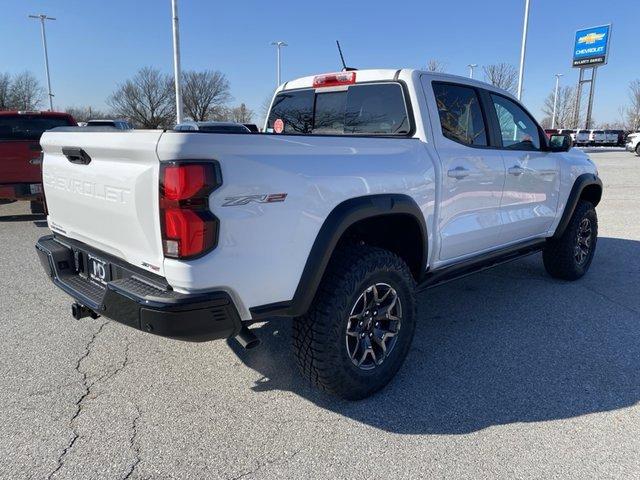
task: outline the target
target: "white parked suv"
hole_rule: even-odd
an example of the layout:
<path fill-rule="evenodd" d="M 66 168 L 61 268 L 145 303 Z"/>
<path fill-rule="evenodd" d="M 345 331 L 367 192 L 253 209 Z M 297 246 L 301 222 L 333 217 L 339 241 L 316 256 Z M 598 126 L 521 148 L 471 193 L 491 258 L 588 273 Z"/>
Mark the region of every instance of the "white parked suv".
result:
<path fill-rule="evenodd" d="M 591 142 L 590 141 L 591 130 L 580 129 L 576 131 L 575 138 L 575 144 L 578 145 L 587 145 Z"/>
<path fill-rule="evenodd" d="M 48 224 L 54 234 L 40 239 L 36 246 L 43 265 L 55 284 L 75 299 L 72 309 L 74 318 L 102 315 L 141 330 L 178 339 L 199 341 L 236 336 L 247 347 L 257 343 L 247 324 L 276 317 L 291 317 L 293 324 L 293 346 L 302 374 L 320 388 L 347 399 L 362 399 L 383 387 L 396 374 L 409 350 L 417 320 L 415 292 L 540 250 L 550 276 L 575 281 L 587 272 L 595 253 L 598 226 L 595 208 L 603 192 L 596 168 L 584 152 L 571 148 L 567 136 L 555 135 L 549 141 L 536 121 L 512 95 L 482 82 L 456 76 L 406 69 L 351 71 L 307 77 L 285 83 L 276 90 L 263 133 L 246 135 L 175 131 L 93 132 L 87 128 L 58 129 L 44 133 L 44 187 L 49 207 Z"/>
<path fill-rule="evenodd" d="M 607 139 L 606 134 L 604 130 L 591 130 L 590 132 L 589 141 L 590 145 L 604 145 L 607 143 Z"/>
<path fill-rule="evenodd" d="M 640 157 L 640 132 L 636 132 L 628 135 L 626 141 L 626 150 L 634 152 Z"/>

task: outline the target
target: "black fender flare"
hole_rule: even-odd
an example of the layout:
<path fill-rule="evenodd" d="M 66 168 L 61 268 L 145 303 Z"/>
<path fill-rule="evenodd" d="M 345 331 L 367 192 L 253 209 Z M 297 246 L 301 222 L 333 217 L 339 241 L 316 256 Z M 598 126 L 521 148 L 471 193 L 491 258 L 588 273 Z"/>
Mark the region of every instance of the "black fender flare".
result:
<path fill-rule="evenodd" d="M 586 173 L 577 177 L 567 200 L 565 208 L 559 223 L 552 238 L 557 239 L 562 236 L 568 225 L 585 188 L 595 184 L 599 189 L 600 193 L 594 204 L 595 207 L 599 202 L 602 194 L 603 186 L 602 182 L 596 174 Z"/>
<path fill-rule="evenodd" d="M 417 204 L 410 196 L 399 194 L 379 194 L 352 198 L 337 205 L 328 215 L 318 233 L 309 254 L 299 282 L 292 300 L 249 308 L 254 321 L 277 316 L 294 317 L 303 315 L 310 307 L 330 259 L 341 237 L 349 227 L 360 221 L 368 218 L 386 215 L 408 215 L 416 219 L 421 231 L 423 246 L 421 262 L 421 272 L 425 272 L 428 255 L 428 243 L 427 230 L 424 216 Z"/>

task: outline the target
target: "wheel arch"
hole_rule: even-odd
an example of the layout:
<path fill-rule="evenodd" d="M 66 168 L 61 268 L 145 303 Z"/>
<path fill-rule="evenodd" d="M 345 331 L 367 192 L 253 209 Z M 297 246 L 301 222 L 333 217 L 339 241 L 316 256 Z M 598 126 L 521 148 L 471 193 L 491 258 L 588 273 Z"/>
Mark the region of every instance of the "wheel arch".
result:
<path fill-rule="evenodd" d="M 602 181 L 594 174 L 586 173 L 577 177 L 567 200 L 565 208 L 560 221 L 553 236 L 554 240 L 560 238 L 566 229 L 574 212 L 577 205 L 580 200 L 586 200 L 591 202 L 595 208 L 601 200 L 603 188 Z"/>
<path fill-rule="evenodd" d="M 342 241 L 356 228 L 366 222 L 384 219 L 385 222 L 393 217 L 396 222 L 404 221 L 411 222 L 415 227 L 419 245 L 410 266 L 412 272 L 418 282 L 425 271 L 428 257 L 428 237 L 424 216 L 417 204 L 410 196 L 399 194 L 378 194 L 348 199 L 337 205 L 326 218 L 317 235 L 309 254 L 299 282 L 292 300 L 249 308 L 253 319 L 257 320 L 278 316 L 294 317 L 304 314 L 310 307 L 333 253 Z"/>

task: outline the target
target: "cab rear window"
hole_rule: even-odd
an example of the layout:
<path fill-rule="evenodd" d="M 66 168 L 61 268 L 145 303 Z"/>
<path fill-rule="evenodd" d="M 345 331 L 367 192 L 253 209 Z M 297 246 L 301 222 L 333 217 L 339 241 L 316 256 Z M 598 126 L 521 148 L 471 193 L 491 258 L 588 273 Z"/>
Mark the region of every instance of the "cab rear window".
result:
<path fill-rule="evenodd" d="M 267 124 L 268 132 L 295 134 L 339 135 L 364 135 L 403 136 L 409 134 L 411 129 L 406 103 L 401 85 L 397 83 L 353 84 L 342 90 L 325 92 L 321 90 L 307 89 L 281 92 L 275 97 Z"/>
<path fill-rule="evenodd" d="M 44 131 L 57 127 L 64 126 L 73 126 L 70 120 L 64 117 L 43 117 L 24 115 L 0 115 L 0 141 L 32 140 L 38 141 Z"/>

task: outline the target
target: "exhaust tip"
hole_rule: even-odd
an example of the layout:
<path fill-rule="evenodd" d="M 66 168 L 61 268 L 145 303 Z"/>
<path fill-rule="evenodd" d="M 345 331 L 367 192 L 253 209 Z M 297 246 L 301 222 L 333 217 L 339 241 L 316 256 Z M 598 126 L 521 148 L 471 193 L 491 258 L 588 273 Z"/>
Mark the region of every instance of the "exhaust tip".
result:
<path fill-rule="evenodd" d="M 249 330 L 244 324 L 240 331 L 236 337 L 235 337 L 238 342 L 245 350 L 249 350 L 254 348 L 260 345 L 260 340 L 256 337 L 254 333 Z"/>

